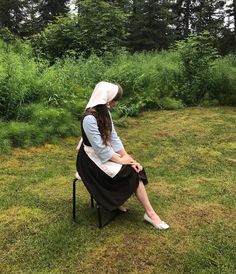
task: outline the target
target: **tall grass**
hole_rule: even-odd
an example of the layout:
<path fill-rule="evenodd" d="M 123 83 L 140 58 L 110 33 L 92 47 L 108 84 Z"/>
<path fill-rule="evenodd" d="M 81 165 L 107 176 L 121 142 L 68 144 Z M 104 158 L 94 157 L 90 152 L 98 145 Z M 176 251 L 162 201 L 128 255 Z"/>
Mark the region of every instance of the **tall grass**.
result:
<path fill-rule="evenodd" d="M 184 81 L 181 56 L 177 50 L 147 53 L 137 53 L 132 55 L 122 50 L 114 56 L 109 53 L 100 58 L 92 54 L 88 59 L 82 58 L 73 58 L 72 55 L 51 65 L 45 60 L 35 59 L 29 45 L 18 41 L 13 46 L 0 41 L 0 118 L 5 124 L 1 126 L 1 139 L 6 141 L 0 143 L 0 151 L 6 151 L 9 145 L 20 146 L 26 146 L 35 143 L 41 143 L 50 139 L 46 136 L 62 136 L 74 134 L 78 131 L 73 128 L 79 128 L 79 120 L 93 88 L 97 82 L 104 80 L 120 83 L 124 89 L 124 96 L 117 111 L 118 116 L 128 115 L 133 116 L 145 109 L 177 109 L 188 105 L 188 95 L 188 89 L 190 96 L 193 92 L 198 92 L 199 82 L 188 82 Z M 211 62 L 208 75 L 200 74 L 193 79 L 204 82 L 207 87 L 207 92 L 199 103 L 236 105 L 236 56 L 228 56 Z M 36 136 L 43 136 L 37 139 L 34 134 L 22 134 L 21 138 L 26 138 L 25 142 L 16 136 L 14 140 L 13 135 L 19 136 L 25 125 L 26 132 L 37 131 L 38 123 L 42 119 L 47 126 L 40 125 L 40 133 Z M 62 131 L 48 128 L 60 127 L 64 128 Z M 24 124 L 26 122 L 32 126 Z M 65 119 L 60 118 L 64 115 Z M 202 75 L 203 79 L 198 77 Z M 45 117 L 48 117 L 47 123 Z"/>

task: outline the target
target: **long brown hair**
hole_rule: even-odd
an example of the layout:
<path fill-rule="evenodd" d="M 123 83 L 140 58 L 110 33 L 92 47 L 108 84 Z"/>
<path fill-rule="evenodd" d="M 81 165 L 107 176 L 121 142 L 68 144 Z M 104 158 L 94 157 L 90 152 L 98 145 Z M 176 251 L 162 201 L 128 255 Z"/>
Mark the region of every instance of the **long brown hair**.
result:
<path fill-rule="evenodd" d="M 90 114 L 94 115 L 97 120 L 99 130 L 104 144 L 107 145 L 110 139 L 112 128 L 112 124 L 108 106 L 105 104 L 101 104 L 99 105 L 92 107 L 94 108 L 87 109 L 84 115 Z M 123 92 L 123 91 L 122 87 L 118 84 L 116 84 L 118 87 L 118 91 L 116 95 L 112 100 L 113 101 L 119 101 L 122 96 Z"/>

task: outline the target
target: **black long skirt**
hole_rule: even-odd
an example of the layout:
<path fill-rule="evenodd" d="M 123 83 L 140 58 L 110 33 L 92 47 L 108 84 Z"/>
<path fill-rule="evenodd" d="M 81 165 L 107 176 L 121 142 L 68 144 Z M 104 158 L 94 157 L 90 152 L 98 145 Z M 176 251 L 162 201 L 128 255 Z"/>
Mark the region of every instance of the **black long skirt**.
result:
<path fill-rule="evenodd" d="M 96 201 L 106 209 L 111 211 L 114 210 L 123 204 L 136 190 L 139 184 L 140 179 L 146 185 L 148 182 L 146 174 L 144 169 L 138 173 L 129 165 L 123 165 L 118 173 L 113 178 L 109 176 L 103 171 L 90 159 L 86 153 L 83 144 L 79 148 L 76 164 L 77 170 L 81 178 L 89 193 L 93 196 Z"/>

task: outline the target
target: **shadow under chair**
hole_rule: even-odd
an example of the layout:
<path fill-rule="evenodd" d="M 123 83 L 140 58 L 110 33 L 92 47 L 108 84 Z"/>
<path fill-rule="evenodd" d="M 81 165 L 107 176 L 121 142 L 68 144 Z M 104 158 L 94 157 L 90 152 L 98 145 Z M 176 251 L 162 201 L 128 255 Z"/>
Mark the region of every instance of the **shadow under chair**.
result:
<path fill-rule="evenodd" d="M 97 202 L 91 194 L 90 195 L 90 204 L 91 208 L 95 208 L 95 206 L 94 204 L 96 203 L 97 216 L 98 222 L 98 227 L 101 228 L 105 226 L 111 222 L 117 215 L 120 215 L 120 211 L 116 210 L 112 211 L 112 212 L 105 209 Z M 77 171 L 73 180 L 73 187 L 72 200 L 73 218 L 74 222 L 78 222 L 76 220 L 76 187 L 77 183 L 82 182 L 82 181 L 78 173 Z M 103 222 L 102 213 L 103 212 L 108 212 L 113 214 L 108 218 L 108 219 Z"/>

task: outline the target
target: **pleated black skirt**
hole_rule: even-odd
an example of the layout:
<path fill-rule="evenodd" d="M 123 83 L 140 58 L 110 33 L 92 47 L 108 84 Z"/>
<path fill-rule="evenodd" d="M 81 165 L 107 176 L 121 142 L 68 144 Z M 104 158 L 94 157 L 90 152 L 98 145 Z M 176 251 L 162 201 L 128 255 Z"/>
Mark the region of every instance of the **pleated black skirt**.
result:
<path fill-rule="evenodd" d="M 81 178 L 89 193 L 93 196 L 96 201 L 106 209 L 111 211 L 114 210 L 123 204 L 136 190 L 139 184 L 140 179 L 146 185 L 148 182 L 145 170 L 142 170 L 139 174 L 129 165 L 123 165 L 118 173 L 113 178 L 109 176 L 103 171 L 89 158 L 84 149 L 84 145 L 82 144 L 79 149 L 77 157 L 76 166 L 78 172 Z"/>

